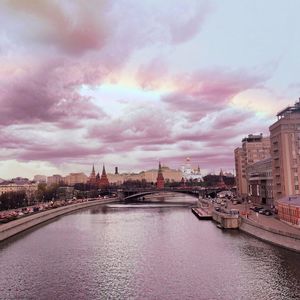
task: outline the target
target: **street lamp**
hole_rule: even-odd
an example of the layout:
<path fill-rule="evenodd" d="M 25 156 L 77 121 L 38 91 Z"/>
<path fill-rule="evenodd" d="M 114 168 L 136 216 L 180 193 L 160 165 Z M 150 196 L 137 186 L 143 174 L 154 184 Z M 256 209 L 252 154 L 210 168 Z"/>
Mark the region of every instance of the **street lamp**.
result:
<path fill-rule="evenodd" d="M 289 217 L 290 223 L 292 223 L 291 212 L 290 206 L 291 198 L 291 197 L 288 198 L 289 202 L 288 206 L 289 208 Z"/>

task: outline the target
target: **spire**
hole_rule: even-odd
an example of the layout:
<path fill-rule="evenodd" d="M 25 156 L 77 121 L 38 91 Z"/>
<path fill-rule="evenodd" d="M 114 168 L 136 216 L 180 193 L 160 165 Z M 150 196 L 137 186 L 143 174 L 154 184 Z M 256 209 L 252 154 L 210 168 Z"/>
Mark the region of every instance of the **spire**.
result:
<path fill-rule="evenodd" d="M 109 183 L 105 168 L 105 167 L 104 163 L 103 166 L 102 173 L 99 184 L 101 189 L 107 189 L 109 187 Z"/>
<path fill-rule="evenodd" d="M 106 174 L 105 165 L 103 164 L 102 176 L 106 176 Z"/>
<path fill-rule="evenodd" d="M 223 176 L 223 172 L 221 168 L 220 171 L 220 176 Z"/>
<path fill-rule="evenodd" d="M 89 178 L 88 183 L 93 186 L 96 184 L 96 178 L 94 165 L 93 163 L 92 171 Z"/>

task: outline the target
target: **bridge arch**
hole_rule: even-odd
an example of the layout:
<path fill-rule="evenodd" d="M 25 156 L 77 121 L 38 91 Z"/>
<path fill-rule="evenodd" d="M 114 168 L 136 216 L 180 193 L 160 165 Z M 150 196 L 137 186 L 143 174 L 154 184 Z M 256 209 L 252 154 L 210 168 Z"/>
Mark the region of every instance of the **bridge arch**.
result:
<path fill-rule="evenodd" d="M 200 194 L 198 190 L 178 189 L 164 189 L 160 190 L 155 190 L 145 191 L 141 192 L 141 191 L 135 193 L 131 193 L 131 194 L 126 196 L 126 191 L 124 194 L 123 201 L 128 202 L 132 200 L 137 200 L 137 199 L 147 195 L 156 194 L 171 193 L 169 192 L 175 193 L 188 194 L 198 198 Z"/>

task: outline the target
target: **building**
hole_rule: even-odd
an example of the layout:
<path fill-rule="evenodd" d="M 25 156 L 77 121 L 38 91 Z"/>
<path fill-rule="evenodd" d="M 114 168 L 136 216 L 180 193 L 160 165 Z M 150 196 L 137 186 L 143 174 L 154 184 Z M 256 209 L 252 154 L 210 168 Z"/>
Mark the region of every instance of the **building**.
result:
<path fill-rule="evenodd" d="M 290 106 L 284 109 L 277 114 L 278 120 L 269 128 L 270 132 L 271 146 L 272 166 L 274 197 L 275 201 L 286 196 L 296 195 L 300 195 L 299 185 L 300 187 L 300 99 L 294 106 Z"/>
<path fill-rule="evenodd" d="M 236 180 L 237 192 L 240 196 L 247 193 L 246 184 L 245 164 L 244 159 L 244 153 L 242 148 L 240 147 L 239 147 L 234 150 L 235 164 L 236 176 Z"/>
<path fill-rule="evenodd" d="M 271 157 L 266 159 L 259 161 L 246 167 L 246 174 L 248 186 L 249 195 L 249 199 L 253 202 L 259 204 L 266 204 L 270 206 L 274 204 L 273 199 L 273 191 L 272 168 L 272 161 Z"/>
<path fill-rule="evenodd" d="M 248 136 L 242 139 L 242 147 L 239 147 L 234 150 L 235 162 L 236 176 L 237 192 L 239 196 L 246 197 L 248 196 L 248 187 L 246 175 L 246 170 L 247 166 L 256 162 L 270 157 L 270 137 L 265 137 L 261 134 L 258 135 L 250 134 Z"/>
<path fill-rule="evenodd" d="M 83 173 L 70 173 L 70 174 L 64 177 L 64 183 L 69 186 L 74 186 L 76 184 L 80 183 L 84 184 L 87 183 L 88 179 L 88 177 Z"/>
<path fill-rule="evenodd" d="M 33 181 L 37 182 L 38 183 L 46 183 L 47 181 L 47 177 L 44 175 L 35 175 L 33 179 Z"/>
<path fill-rule="evenodd" d="M 102 189 L 107 189 L 109 186 L 109 182 L 106 172 L 104 164 L 103 167 L 101 177 L 99 183 L 99 187 Z"/>
<path fill-rule="evenodd" d="M 222 189 L 226 189 L 227 187 L 224 181 L 224 175 L 222 170 L 221 168 L 219 176 L 219 180 L 217 186 Z"/>
<path fill-rule="evenodd" d="M 277 200 L 277 207 L 279 219 L 292 225 L 294 225 L 300 227 L 300 196 L 287 196 Z"/>
<path fill-rule="evenodd" d="M 202 182 L 203 180 L 200 169 L 199 164 L 197 168 L 192 168 L 189 157 L 187 157 L 185 163 L 181 168 L 182 176 L 186 182 L 187 181 L 191 180 L 194 181 Z"/>
<path fill-rule="evenodd" d="M 47 185 L 59 184 L 63 183 L 63 177 L 61 175 L 55 174 L 56 175 L 48 176 L 47 179 Z"/>
<path fill-rule="evenodd" d="M 150 169 L 152 170 L 143 171 L 139 173 L 125 173 L 119 174 L 121 173 L 115 174 L 107 173 L 107 176 L 110 183 L 118 185 L 123 184 L 124 181 L 128 181 L 130 180 L 134 181 L 137 180 L 141 181 L 145 181 L 148 183 L 155 183 L 157 176 L 157 169 Z M 164 176 L 165 182 L 180 182 L 182 178 L 182 172 L 179 170 L 170 169 L 169 167 L 165 166 L 161 166 L 162 171 Z"/>
<path fill-rule="evenodd" d="M 159 161 L 159 165 L 158 172 L 156 182 L 156 188 L 159 189 L 163 189 L 164 187 L 164 179 L 162 171 L 161 163 Z"/>
<path fill-rule="evenodd" d="M 93 165 L 91 174 L 90 175 L 87 182 L 89 184 L 92 186 L 96 186 L 96 175 L 94 165 Z"/>
<path fill-rule="evenodd" d="M 5 182 L 0 184 L 0 195 L 10 192 L 24 192 L 28 195 L 31 195 L 35 193 L 38 189 L 38 184 L 34 183 L 23 183 L 25 184 L 10 183 L 12 182 L 8 183 Z"/>

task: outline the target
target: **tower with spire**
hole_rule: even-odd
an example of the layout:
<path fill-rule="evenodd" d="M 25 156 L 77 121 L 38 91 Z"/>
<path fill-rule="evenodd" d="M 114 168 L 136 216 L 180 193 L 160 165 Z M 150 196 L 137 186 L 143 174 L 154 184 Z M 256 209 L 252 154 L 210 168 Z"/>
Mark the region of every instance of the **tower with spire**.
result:
<path fill-rule="evenodd" d="M 163 189 L 164 187 L 164 179 L 162 171 L 161 163 L 159 161 L 159 166 L 157 178 L 156 184 L 156 188 L 159 189 Z"/>
<path fill-rule="evenodd" d="M 222 168 L 220 171 L 219 178 L 218 187 L 222 188 L 226 188 L 226 185 L 224 181 L 223 176 L 224 176 L 223 173 Z"/>
<path fill-rule="evenodd" d="M 103 167 L 102 172 L 100 180 L 99 185 L 101 189 L 107 189 L 109 187 L 109 183 L 106 172 L 104 164 Z"/>
<path fill-rule="evenodd" d="M 96 177 L 94 165 L 93 163 L 92 171 L 89 177 L 88 183 L 92 186 L 96 186 Z"/>

